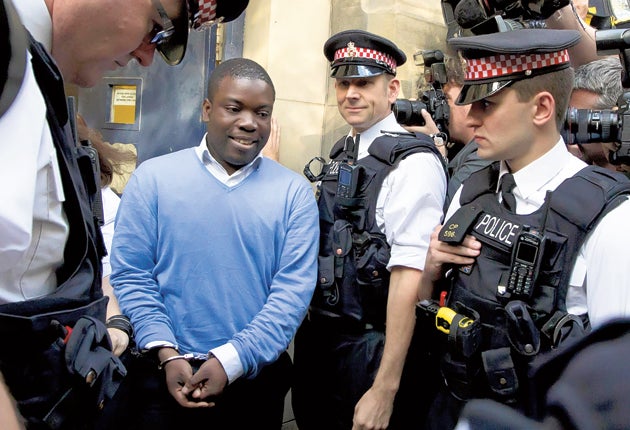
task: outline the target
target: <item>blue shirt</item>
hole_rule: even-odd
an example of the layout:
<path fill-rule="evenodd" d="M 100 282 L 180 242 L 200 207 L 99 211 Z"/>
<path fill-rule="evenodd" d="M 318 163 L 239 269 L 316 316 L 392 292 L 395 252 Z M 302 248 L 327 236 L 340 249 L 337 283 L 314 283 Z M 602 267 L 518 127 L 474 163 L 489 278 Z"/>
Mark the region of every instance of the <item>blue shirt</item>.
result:
<path fill-rule="evenodd" d="M 154 341 L 166 341 L 175 344 L 182 353 L 203 353 L 228 343 L 236 349 L 245 377 L 254 377 L 263 366 L 272 362 L 287 348 L 307 310 L 316 282 L 319 226 L 317 207 L 311 187 L 303 177 L 267 158 L 256 159 L 253 171 L 237 185 L 229 187 L 210 174 L 192 148 L 144 161 L 134 173 L 125 189 L 118 214 L 112 249 L 112 270 L 111 281 L 123 312 L 130 317 L 136 331 L 136 340 L 141 348 Z"/>

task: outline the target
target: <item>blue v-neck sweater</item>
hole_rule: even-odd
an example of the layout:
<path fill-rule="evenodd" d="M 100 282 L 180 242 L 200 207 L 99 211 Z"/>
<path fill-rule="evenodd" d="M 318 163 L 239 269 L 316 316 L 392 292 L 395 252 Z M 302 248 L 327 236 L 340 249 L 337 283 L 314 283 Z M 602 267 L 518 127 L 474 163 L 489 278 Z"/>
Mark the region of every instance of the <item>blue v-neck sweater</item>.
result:
<path fill-rule="evenodd" d="M 126 186 L 117 217 L 111 257 L 112 269 L 111 281 L 123 312 L 130 317 L 136 331 L 136 341 L 142 349 L 151 341 L 166 341 L 177 345 L 181 353 L 193 352 L 204 353 L 227 342 L 231 343 L 238 353 L 246 376 L 255 376 L 263 365 L 273 362 L 288 346 L 307 310 L 316 282 L 319 227 L 317 207 L 311 187 L 302 176 L 264 157 L 253 172 L 239 185 L 229 188 L 210 174 L 191 148 L 146 161 L 140 165 Z"/>

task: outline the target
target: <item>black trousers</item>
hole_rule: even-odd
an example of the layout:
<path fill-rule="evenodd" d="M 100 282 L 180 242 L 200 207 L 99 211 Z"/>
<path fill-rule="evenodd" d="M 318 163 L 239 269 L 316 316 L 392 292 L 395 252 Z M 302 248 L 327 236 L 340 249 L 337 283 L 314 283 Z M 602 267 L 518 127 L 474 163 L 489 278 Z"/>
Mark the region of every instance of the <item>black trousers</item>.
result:
<path fill-rule="evenodd" d="M 455 398 L 446 387 L 442 385 L 437 395 L 435 400 L 431 406 L 431 412 L 428 417 L 425 428 L 427 430 L 450 430 L 455 428 L 462 410 L 466 404 L 466 402 Z"/>
<path fill-rule="evenodd" d="M 383 330 L 341 331 L 335 332 L 333 327 L 305 320 L 297 334 L 294 346 L 295 375 L 292 390 L 292 405 L 299 430 L 351 430 L 355 404 L 372 385 L 381 360 L 385 338 Z M 422 428 L 431 403 L 437 390 L 439 373 L 436 366 L 436 358 L 428 344 L 429 340 L 421 333 L 415 332 L 401 379 L 401 384 L 395 400 L 393 412 L 388 429 Z"/>
<path fill-rule="evenodd" d="M 262 429 L 277 430 L 281 428 L 283 419 L 284 400 L 291 384 L 292 364 L 289 354 L 284 352 L 277 361 L 263 368 L 255 379 L 239 379 L 225 388 L 225 392 L 216 400 L 216 407 L 193 409 L 181 407 L 168 392 L 163 370 L 158 370 L 155 361 L 144 357 L 134 359 L 128 366 L 128 374 L 115 399 L 108 407 L 98 429 L 135 429 L 168 430 L 182 428 L 209 429 Z"/>

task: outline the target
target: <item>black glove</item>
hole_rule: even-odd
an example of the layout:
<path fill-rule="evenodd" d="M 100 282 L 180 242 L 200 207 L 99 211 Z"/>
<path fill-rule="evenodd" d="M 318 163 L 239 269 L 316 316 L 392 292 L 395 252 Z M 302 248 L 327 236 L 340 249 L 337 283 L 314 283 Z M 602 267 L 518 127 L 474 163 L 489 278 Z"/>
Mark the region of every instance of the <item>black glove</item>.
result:
<path fill-rule="evenodd" d="M 570 0 L 522 0 L 522 6 L 531 19 L 547 19 L 558 10 L 570 4 Z"/>

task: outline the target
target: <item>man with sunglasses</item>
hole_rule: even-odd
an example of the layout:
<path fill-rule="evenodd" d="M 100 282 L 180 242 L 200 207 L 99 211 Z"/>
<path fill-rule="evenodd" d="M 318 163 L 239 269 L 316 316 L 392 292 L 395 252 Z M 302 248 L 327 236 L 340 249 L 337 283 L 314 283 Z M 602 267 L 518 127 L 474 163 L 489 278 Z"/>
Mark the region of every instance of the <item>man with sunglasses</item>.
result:
<path fill-rule="evenodd" d="M 220 20 L 228 21 L 237 18 L 248 4 L 247 0 L 81 0 L 1 0 L 0 5 L 0 91 L 0 169 L 5 185 L 0 193 L 0 334 L 5 342 L 0 352 L 0 369 L 30 428 L 94 428 L 95 412 L 104 407 L 115 392 L 126 370 L 112 352 L 104 322 L 107 299 L 102 296 L 101 279 L 102 238 L 91 209 L 92 195 L 98 189 L 88 156 L 74 143 L 63 85 L 64 81 L 86 87 L 95 85 L 106 71 L 125 66 L 132 58 L 144 66 L 150 66 L 156 49 L 168 64 L 178 64 L 184 57 L 189 28 L 202 28 Z M 131 334 L 131 326 L 121 315 L 110 324 Z"/>

